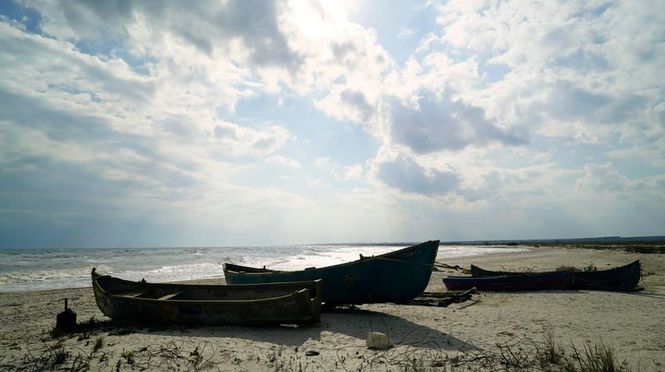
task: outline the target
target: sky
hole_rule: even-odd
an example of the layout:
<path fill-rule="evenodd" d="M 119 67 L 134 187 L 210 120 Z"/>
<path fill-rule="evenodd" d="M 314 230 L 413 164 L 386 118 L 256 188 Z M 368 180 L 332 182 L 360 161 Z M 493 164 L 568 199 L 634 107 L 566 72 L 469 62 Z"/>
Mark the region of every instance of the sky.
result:
<path fill-rule="evenodd" d="M 665 235 L 665 20 L 665 3 L 659 0 L 607 1 L 399 1 L 154 1 L 0 0 L 0 248 L 266 245 L 329 242 L 362 242 L 509 239 Z"/>

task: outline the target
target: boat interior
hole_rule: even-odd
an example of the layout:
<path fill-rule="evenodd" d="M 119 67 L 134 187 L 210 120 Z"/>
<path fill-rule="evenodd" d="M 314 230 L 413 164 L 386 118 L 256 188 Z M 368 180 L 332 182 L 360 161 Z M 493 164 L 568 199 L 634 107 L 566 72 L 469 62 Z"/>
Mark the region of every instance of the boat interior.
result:
<path fill-rule="evenodd" d="M 212 300 L 216 301 L 225 300 L 254 300 L 286 296 L 298 292 L 308 292 L 311 298 L 318 297 L 318 281 L 305 282 L 250 285 L 197 285 L 175 284 L 164 284 L 132 282 L 107 276 L 103 276 L 97 279 L 98 284 L 105 292 L 117 296 L 146 299 L 167 300 Z"/>

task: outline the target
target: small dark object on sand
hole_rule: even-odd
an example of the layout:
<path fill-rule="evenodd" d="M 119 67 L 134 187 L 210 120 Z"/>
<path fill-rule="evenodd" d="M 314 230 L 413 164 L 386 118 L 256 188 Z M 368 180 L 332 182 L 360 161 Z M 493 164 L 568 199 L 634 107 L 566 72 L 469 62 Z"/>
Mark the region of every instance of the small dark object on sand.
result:
<path fill-rule="evenodd" d="M 460 303 L 471 299 L 473 293 L 477 293 L 475 286 L 465 291 L 459 292 L 424 292 L 419 296 L 412 300 L 405 303 L 405 304 L 410 305 L 425 306 L 446 307 L 453 303 Z"/>
<path fill-rule="evenodd" d="M 306 351 L 305 355 L 308 356 L 316 356 L 320 354 L 318 351 L 314 350 L 310 350 Z"/>
<path fill-rule="evenodd" d="M 64 300 L 64 307 L 65 305 L 64 311 L 57 314 L 56 319 L 56 329 L 66 333 L 70 333 L 75 331 L 77 326 L 76 319 L 77 316 L 75 312 L 68 307 L 68 300 L 66 297 Z"/>

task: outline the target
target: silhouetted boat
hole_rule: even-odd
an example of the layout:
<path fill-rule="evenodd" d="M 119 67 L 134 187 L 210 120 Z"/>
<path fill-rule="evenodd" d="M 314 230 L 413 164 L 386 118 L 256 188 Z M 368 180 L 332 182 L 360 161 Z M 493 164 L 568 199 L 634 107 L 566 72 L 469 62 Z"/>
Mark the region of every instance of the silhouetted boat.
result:
<path fill-rule="evenodd" d="M 569 288 L 576 289 L 589 289 L 606 290 L 629 291 L 635 290 L 640 279 L 640 271 L 641 267 L 639 259 L 627 265 L 606 270 L 584 271 L 564 271 L 571 275 L 571 279 Z M 519 272 L 493 271 L 483 269 L 471 264 L 471 273 L 473 277 L 513 276 L 526 274 Z M 554 272 L 543 272 L 539 274 L 552 273 Z"/>
<path fill-rule="evenodd" d="M 427 286 L 438 250 L 439 240 L 422 243 L 381 255 L 367 257 L 361 256 L 359 260 L 320 268 L 309 268 L 298 271 L 280 271 L 263 268 L 255 268 L 226 263 L 223 268 L 227 283 L 237 284 L 264 283 L 287 281 L 302 281 L 322 279 L 322 301 L 330 305 L 390 302 L 401 303 L 412 299 L 419 295 Z"/>
<path fill-rule="evenodd" d="M 482 291 L 525 291 L 562 289 L 570 286 L 571 276 L 568 272 L 553 272 L 549 273 L 525 273 L 517 275 L 488 276 L 484 277 L 455 276 L 451 276 L 443 278 L 443 282 L 448 290 L 466 290 L 474 287 Z"/>
<path fill-rule="evenodd" d="M 93 290 L 98 307 L 107 316 L 115 320 L 170 324 L 220 325 L 224 324 L 249 325 L 288 324 L 318 322 L 320 318 L 321 298 L 321 281 L 315 281 L 253 285 L 200 285 L 135 282 L 98 274 L 93 267 L 91 274 Z"/>

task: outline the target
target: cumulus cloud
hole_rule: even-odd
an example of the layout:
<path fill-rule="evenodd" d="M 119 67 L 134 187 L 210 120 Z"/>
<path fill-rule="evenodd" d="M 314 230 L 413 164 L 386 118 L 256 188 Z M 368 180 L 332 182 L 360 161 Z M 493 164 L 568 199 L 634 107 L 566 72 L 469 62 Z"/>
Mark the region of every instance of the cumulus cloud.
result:
<path fill-rule="evenodd" d="M 290 137 L 289 132 L 281 127 L 273 125 L 257 129 L 246 127 L 231 123 L 219 121 L 215 125 L 214 130 L 214 134 L 216 138 L 216 143 L 220 143 L 224 145 L 224 149 L 231 155 L 264 155 L 274 153 L 282 147 Z"/>
<path fill-rule="evenodd" d="M 280 155 L 272 155 L 265 159 L 267 163 L 279 165 L 284 166 L 290 168 L 297 169 L 301 168 L 301 165 L 297 160 Z"/>
<path fill-rule="evenodd" d="M 559 81 L 552 85 L 548 95 L 543 100 L 542 105 L 535 104 L 534 111 L 539 105 L 550 118 L 564 122 L 581 122 L 587 124 L 624 124 L 632 121 L 636 116 L 643 115 L 647 112 L 646 104 L 650 100 L 646 97 L 630 93 L 618 95 L 601 91 L 593 91 L 577 85 L 570 81 Z"/>
<path fill-rule="evenodd" d="M 451 2 L 439 6 L 439 22 L 443 28 L 426 47 L 427 51 L 450 47 L 458 49 L 457 58 L 478 60 L 482 65 L 501 63 L 511 71 L 500 80 L 492 79 L 485 82 L 491 84 L 476 93 L 466 93 L 467 98 L 480 103 L 498 117 L 514 120 L 538 118 L 538 114 L 544 107 L 554 120 L 577 121 L 582 125 L 615 124 L 614 132 L 626 132 L 645 119 L 644 114 L 649 106 L 662 99 L 662 89 L 658 88 L 658 65 L 665 62 L 665 50 L 662 42 L 653 38 L 663 30 L 660 26 L 665 18 L 659 11 L 657 15 L 648 9 L 661 9 L 663 5 L 653 1 L 631 2 L 552 3 L 547 5 L 514 1 L 503 2 L 487 1 L 466 4 Z M 642 141 L 635 132 L 631 139 Z"/>
<path fill-rule="evenodd" d="M 14 21 L 1 20 L 0 25 L 0 62 L 5 66 L 0 76 L 0 167 L 3 173 L 3 207 L 2 214 L 7 222 L 38 214 L 47 220 L 59 220 L 64 225 L 81 225 L 85 215 L 95 215 L 99 224 L 117 223 L 158 210 L 177 208 L 181 203 L 199 198 L 194 190 L 205 190 L 222 175 L 229 173 L 228 157 L 255 156 L 259 162 L 278 151 L 292 135 L 279 125 L 262 123 L 252 126 L 243 126 L 219 119 L 215 113 L 216 106 L 226 106 L 246 94 L 236 87 L 247 75 L 203 74 L 193 79 L 199 72 L 179 69 L 165 61 L 154 61 L 148 73 L 137 71 L 120 57 L 84 54 L 73 41 L 56 39 L 30 32 Z M 211 90 L 212 83 L 223 81 L 232 84 L 221 84 L 222 88 Z M 2 226 L 3 231 L 11 231 L 13 227 Z M 58 234 L 65 242 L 68 234 Z"/>
<path fill-rule="evenodd" d="M 418 164 L 414 159 L 403 155 L 400 155 L 394 159 L 386 160 L 379 163 L 376 167 L 376 177 L 387 185 L 391 187 L 407 193 L 429 195 L 440 195 L 454 192 L 458 190 L 460 181 L 458 176 L 455 172 L 432 169 L 427 169 Z"/>
<path fill-rule="evenodd" d="M 361 179 L 365 172 L 365 168 L 363 164 L 356 164 L 348 166 L 342 165 L 337 163 L 332 159 L 328 157 L 320 157 L 315 160 L 316 167 L 333 176 L 336 181 L 344 181 Z"/>
<path fill-rule="evenodd" d="M 623 192 L 639 186 L 639 184 L 627 178 L 619 173 L 615 166 L 611 162 L 600 164 L 586 164 L 583 168 L 583 173 L 577 181 L 575 185 L 578 189 L 588 189 L 594 192 Z"/>
<path fill-rule="evenodd" d="M 454 101 L 447 97 L 438 99 L 430 94 L 421 94 L 416 107 L 410 107 L 397 100 L 389 101 L 391 126 L 391 134 L 395 141 L 405 145 L 415 152 L 420 154 L 443 150 L 460 150 L 472 144 L 482 145 L 491 142 L 497 142 L 508 145 L 524 144 L 525 140 L 515 132 L 503 129 L 487 118 L 483 109 L 458 101 Z"/>
<path fill-rule="evenodd" d="M 349 121 L 360 124 L 367 124 L 375 113 L 375 108 L 368 101 L 363 92 L 353 90 L 344 86 L 336 86 L 331 89 L 331 94 L 320 101 L 316 102 L 316 107 L 325 112 L 332 117 L 345 121 Z"/>
<path fill-rule="evenodd" d="M 172 42 L 184 45 L 193 45 L 198 51 L 207 56 L 234 51 L 232 47 L 235 41 L 239 41 L 244 47 L 237 58 L 244 56 L 257 65 L 277 65 L 289 68 L 297 68 L 301 62 L 299 56 L 290 49 L 287 41 L 278 24 L 278 3 L 258 1 L 232 1 L 221 3 L 211 1 L 186 4 L 176 1 L 169 1 L 158 3 L 119 1 L 100 2 L 74 1 L 48 1 L 44 2 L 29 2 L 25 4 L 40 10 L 43 18 L 42 27 L 45 32 L 59 38 L 71 40 L 94 40 L 105 42 L 119 41 L 125 43 L 138 52 L 146 52 L 157 55 L 164 55 L 158 50 L 162 48 L 167 52 L 171 48 L 164 48 L 165 44 Z M 151 41 L 152 45 L 145 43 Z"/>

